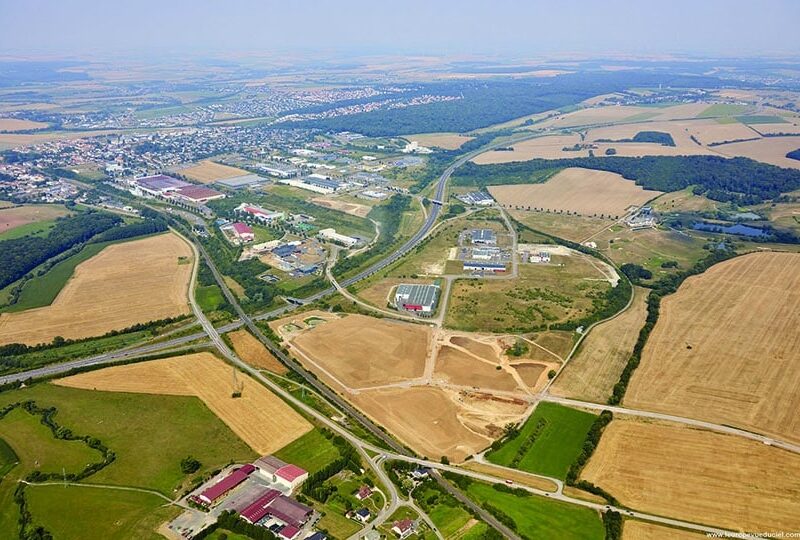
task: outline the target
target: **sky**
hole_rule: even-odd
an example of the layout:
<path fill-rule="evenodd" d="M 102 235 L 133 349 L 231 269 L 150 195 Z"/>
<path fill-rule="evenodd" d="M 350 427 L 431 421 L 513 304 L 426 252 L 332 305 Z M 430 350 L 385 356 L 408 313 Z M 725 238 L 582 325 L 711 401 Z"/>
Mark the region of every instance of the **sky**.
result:
<path fill-rule="evenodd" d="M 647 55 L 686 54 L 698 56 L 748 56 L 797 54 L 800 49 L 800 0 L 603 0 L 483 0 L 314 0 L 0 0 L 0 18 L 4 29 L 0 36 L 0 55 L 55 55 L 67 57 L 99 55 L 151 56 L 182 53 L 209 56 L 240 54 L 273 54 L 281 52 L 354 55 L 407 54 L 446 56 L 497 55 L 513 59 L 563 54 L 597 55 Z"/>

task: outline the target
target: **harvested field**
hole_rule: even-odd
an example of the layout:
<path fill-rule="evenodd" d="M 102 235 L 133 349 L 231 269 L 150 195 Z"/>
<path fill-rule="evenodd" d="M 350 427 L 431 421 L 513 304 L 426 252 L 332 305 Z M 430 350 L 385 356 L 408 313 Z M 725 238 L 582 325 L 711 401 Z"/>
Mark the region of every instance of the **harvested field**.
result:
<path fill-rule="evenodd" d="M 475 461 L 471 461 L 463 465 L 465 469 L 498 477 L 511 480 L 517 483 L 550 492 L 555 492 L 557 488 L 556 484 L 543 478 L 522 471 L 499 466 L 489 463 L 480 463 Z M 605 500 L 601 498 L 601 503 Z"/>
<path fill-rule="evenodd" d="M 634 373 L 624 402 L 627 406 L 691 417 L 728 424 L 800 443 L 800 392 L 800 365 L 797 361 L 800 344 L 800 254 L 764 252 L 741 256 L 714 266 L 703 274 L 687 279 L 676 293 L 662 299 L 659 319 L 643 351 L 641 364 Z"/>
<path fill-rule="evenodd" d="M 525 402 L 495 399 L 488 395 L 472 396 L 432 387 L 413 387 L 411 388 L 374 390 L 353 395 L 348 398 L 363 411 L 420 454 L 435 459 L 446 455 L 452 462 L 460 462 L 470 455 L 484 448 L 502 432 L 502 426 L 520 419 L 526 408 Z"/>
<path fill-rule="evenodd" d="M 796 121 L 789 123 L 781 123 L 759 124 L 751 124 L 750 127 L 763 135 L 771 135 L 791 133 L 792 134 L 800 135 L 800 123 L 796 119 L 792 119 Z"/>
<path fill-rule="evenodd" d="M 40 122 L 21 119 L 9 118 L 0 118 L 0 131 L 5 131 L 9 132 L 27 130 L 47 128 L 47 123 Z"/>
<path fill-rule="evenodd" d="M 734 143 L 716 147 L 713 149 L 723 155 L 731 157 L 741 156 L 782 167 L 800 169 L 800 161 L 785 157 L 787 153 L 800 148 L 800 136 L 796 137 L 776 137 L 764 138 L 754 141 Z"/>
<path fill-rule="evenodd" d="M 336 198 L 320 197 L 316 197 L 309 200 L 314 203 L 321 206 L 359 217 L 364 218 L 368 215 L 372 208 L 366 205 L 344 201 Z"/>
<path fill-rule="evenodd" d="M 534 229 L 576 242 L 581 242 L 585 239 L 605 229 L 614 223 L 613 219 L 595 217 L 517 210 L 510 210 L 511 216 Z"/>
<path fill-rule="evenodd" d="M 632 118 L 636 119 L 643 115 L 657 116 L 664 113 L 656 109 L 643 107 L 612 105 L 613 106 L 596 107 L 583 109 L 557 117 L 552 120 L 544 122 L 540 126 L 566 127 L 585 126 L 599 124 L 614 123 L 626 120 Z"/>
<path fill-rule="evenodd" d="M 641 511 L 737 530 L 754 531 L 799 530 L 800 519 L 800 456 L 748 439 L 669 424 L 644 423 L 631 420 L 614 420 L 606 429 L 595 452 L 582 473 L 582 478 L 602 487 L 626 505 Z"/>
<path fill-rule="evenodd" d="M 52 220 L 69 214 L 65 207 L 58 205 L 26 205 L 0 209 L 0 234 L 15 228 L 26 224 Z"/>
<path fill-rule="evenodd" d="M 311 424 L 266 388 L 245 374 L 239 372 L 236 377 L 241 389 L 242 396 L 234 399 L 231 394 L 236 389 L 233 385 L 230 366 L 208 352 L 187 355 L 128 365 L 112 367 L 60 379 L 55 383 L 63 386 L 104 391 L 193 396 L 198 397 L 235 433 L 257 453 L 264 454 L 275 452 L 312 429 Z"/>
<path fill-rule="evenodd" d="M 588 130 L 585 141 L 594 142 L 605 139 L 616 141 L 633 138 L 639 133 L 645 131 L 651 131 L 667 133 L 672 137 L 676 147 L 670 147 L 652 143 L 622 143 L 616 142 L 596 143 L 604 148 L 608 145 L 618 150 L 618 155 L 624 155 L 623 150 L 631 146 L 653 147 L 645 155 L 652 155 L 656 152 L 671 152 L 663 155 L 678 155 L 707 154 L 712 153 L 693 141 L 689 130 L 690 126 L 709 121 L 666 121 L 616 125 Z M 604 152 L 595 151 L 595 155 L 604 155 Z"/>
<path fill-rule="evenodd" d="M 625 522 L 623 530 L 623 540 L 698 540 L 708 538 L 705 534 L 685 530 L 666 527 L 647 522 L 633 520 L 629 520 Z"/>
<path fill-rule="evenodd" d="M 533 342 L 553 353 L 563 360 L 569 353 L 573 346 L 573 333 L 566 331 L 549 331 L 537 333 L 532 339 Z"/>
<path fill-rule="evenodd" d="M 570 147 L 581 142 L 580 136 L 576 134 L 569 135 L 555 135 L 535 138 L 510 144 L 514 151 L 491 150 L 480 154 L 470 161 L 480 165 L 512 162 L 517 161 L 526 161 L 536 158 L 553 159 L 571 157 L 588 157 L 588 150 L 564 152 L 563 147 Z"/>
<path fill-rule="evenodd" d="M 265 369 L 278 374 L 283 374 L 287 372 L 287 368 L 270 353 L 263 344 L 245 329 L 241 329 L 227 334 L 230 339 L 236 354 L 243 360 L 252 366 L 259 368 Z"/>
<path fill-rule="evenodd" d="M 646 301 L 648 290 L 636 287 L 633 301 L 627 310 L 613 319 L 594 327 L 582 343 L 579 350 L 566 366 L 550 389 L 553 394 L 584 400 L 605 403 L 617 381 L 632 351 L 640 330 L 644 324 L 646 316 Z"/>
<path fill-rule="evenodd" d="M 465 143 L 475 138 L 455 133 L 427 133 L 425 134 L 420 134 L 405 136 L 406 140 L 418 142 L 422 146 L 428 146 L 440 148 L 447 150 L 454 150 L 459 148 Z"/>
<path fill-rule="evenodd" d="M 751 139 L 760 137 L 758 133 L 744 124 L 738 122 L 730 123 L 721 123 L 711 120 L 705 120 L 687 124 L 689 132 L 704 145 L 744 139 Z"/>
<path fill-rule="evenodd" d="M 292 346 L 317 367 L 316 371 L 329 377 L 350 388 L 360 388 L 408 380 L 422 376 L 431 340 L 431 331 L 429 327 L 415 324 L 397 322 L 358 315 L 349 315 L 343 318 L 327 322 L 301 334 L 291 341 Z"/>
<path fill-rule="evenodd" d="M 488 361 L 496 362 L 499 360 L 498 356 L 498 352 L 491 344 L 478 341 L 470 337 L 456 335 L 449 338 L 451 344 L 462 348 L 479 357 Z"/>
<path fill-rule="evenodd" d="M 646 191 L 631 181 L 623 179 L 620 175 L 603 171 L 575 168 L 569 168 L 560 172 L 542 184 L 526 184 L 491 186 L 489 190 L 492 196 L 503 206 L 522 206 L 558 212 L 576 212 L 581 215 L 622 217 L 629 206 L 640 205 L 662 193 L 657 191 Z"/>
<path fill-rule="evenodd" d="M 193 166 L 178 170 L 178 173 L 191 179 L 203 183 L 211 183 L 219 180 L 251 174 L 247 171 L 206 160 L 199 163 Z"/>
<path fill-rule="evenodd" d="M 510 373 L 502 369 L 497 369 L 500 365 L 481 361 L 476 358 L 457 349 L 447 346 L 442 346 L 438 353 L 434 377 L 438 376 L 455 385 L 479 388 L 489 391 L 496 390 L 511 392 L 519 390 L 518 385 Z"/>
<path fill-rule="evenodd" d="M 0 314 L 0 344 L 16 342 L 30 344 L 49 342 L 56 336 L 75 339 L 101 335 L 112 330 L 119 330 L 140 323 L 181 315 L 189 312 L 187 292 L 192 270 L 192 264 L 179 264 L 179 257 L 192 258 L 192 250 L 182 239 L 173 234 L 163 234 L 156 236 L 115 244 L 105 248 L 97 255 L 77 266 L 73 275 L 50 306 L 20 312 Z"/>
<path fill-rule="evenodd" d="M 542 375 L 548 367 L 547 365 L 538 363 L 517 363 L 512 365 L 526 385 L 534 389 L 539 383 Z"/>

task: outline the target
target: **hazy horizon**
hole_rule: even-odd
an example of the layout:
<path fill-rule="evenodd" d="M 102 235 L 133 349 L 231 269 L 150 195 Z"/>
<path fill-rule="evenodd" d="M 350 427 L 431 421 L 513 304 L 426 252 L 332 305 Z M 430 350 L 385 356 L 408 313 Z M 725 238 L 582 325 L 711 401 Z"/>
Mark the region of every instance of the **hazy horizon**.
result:
<path fill-rule="evenodd" d="M 795 55 L 800 48 L 800 2 L 773 0 L 756 3 L 750 1 L 662 2 L 627 2 L 612 0 L 600 4 L 575 1 L 557 2 L 463 1 L 425 2 L 414 0 L 393 4 L 360 0 L 343 2 L 259 2 L 240 0 L 221 2 L 156 2 L 152 0 L 118 3 L 83 0 L 58 2 L 35 0 L 24 3 L 0 0 L 0 18 L 6 22 L 4 34 L 0 35 L 0 54 L 7 56 L 33 56 L 82 57 L 96 55 L 114 55 L 150 57 L 176 53 L 206 56 L 256 55 L 274 53 L 311 53 L 323 56 L 345 53 L 354 56 L 403 54 L 441 56 L 501 55 L 509 59 L 571 54 L 589 56 L 623 55 L 648 56 L 692 55 L 697 56 L 740 57 Z"/>

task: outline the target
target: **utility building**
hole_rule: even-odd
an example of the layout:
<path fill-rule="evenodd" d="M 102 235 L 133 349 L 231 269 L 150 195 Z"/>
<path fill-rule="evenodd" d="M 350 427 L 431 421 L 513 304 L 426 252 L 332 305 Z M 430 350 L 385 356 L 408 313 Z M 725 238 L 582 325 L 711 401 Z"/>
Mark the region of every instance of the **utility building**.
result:
<path fill-rule="evenodd" d="M 428 317 L 433 315 L 438 299 L 440 287 L 436 285 L 410 284 L 399 284 L 395 291 L 394 301 L 396 309 L 415 313 L 419 315 Z"/>

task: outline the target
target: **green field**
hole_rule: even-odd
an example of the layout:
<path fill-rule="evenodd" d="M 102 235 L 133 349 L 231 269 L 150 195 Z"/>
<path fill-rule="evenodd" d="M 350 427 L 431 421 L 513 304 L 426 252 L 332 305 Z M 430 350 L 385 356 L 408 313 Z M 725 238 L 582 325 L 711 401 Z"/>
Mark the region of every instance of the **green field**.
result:
<path fill-rule="evenodd" d="M 8 445 L 4 439 L 0 438 L 0 482 L 4 478 L 6 474 L 18 464 L 19 459 L 12 447 Z"/>
<path fill-rule="evenodd" d="M 700 113 L 696 118 L 709 118 L 727 116 L 734 116 L 741 115 L 751 109 L 748 106 L 736 104 L 731 104 L 719 103 L 711 105 Z"/>
<path fill-rule="evenodd" d="M 58 540 L 81 540 L 89 537 L 107 540 L 126 539 L 164 539 L 154 531 L 162 523 L 176 516 L 181 510 L 177 507 L 163 507 L 166 501 L 156 495 L 139 492 L 76 486 L 65 487 L 56 485 L 38 486 L 34 485 L 26 488 L 25 494 L 35 524 L 43 526 Z"/>
<path fill-rule="evenodd" d="M 339 457 L 339 453 L 336 447 L 320 432 L 319 428 L 315 428 L 275 453 L 275 456 L 282 460 L 299 466 L 311 473 L 316 472 Z"/>
<path fill-rule="evenodd" d="M 491 451 L 485 456 L 491 463 L 520 469 L 529 472 L 564 479 L 569 468 L 581 452 L 588 431 L 596 417 L 595 415 L 553 403 L 542 402 L 536 408 L 534 412 L 521 428 L 518 435 L 507 440 L 496 450 Z"/>
<path fill-rule="evenodd" d="M 743 116 L 737 116 L 736 119 L 740 122 L 746 124 L 770 124 L 787 123 L 785 119 L 781 118 L 780 116 L 768 115 L 745 115 Z"/>
<path fill-rule="evenodd" d="M 487 484 L 472 482 L 467 490 L 469 496 L 482 505 L 488 504 L 500 510 L 515 521 L 515 530 L 524 538 L 553 538 L 556 530 L 558 540 L 601 540 L 605 538 L 604 525 L 598 513 L 589 509 L 532 495 L 520 495 L 499 491 Z"/>
<path fill-rule="evenodd" d="M 213 284 L 206 286 L 197 286 L 195 290 L 195 297 L 198 304 L 203 312 L 208 312 L 217 310 L 225 301 L 222 291 L 218 285 Z"/>
<path fill-rule="evenodd" d="M 57 220 L 53 219 L 51 220 L 47 220 L 25 224 L 6 231 L 0 234 L 0 241 L 14 239 L 29 235 L 34 236 L 46 236 L 55 226 Z"/>

